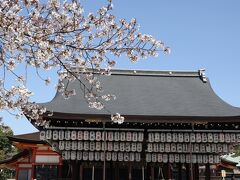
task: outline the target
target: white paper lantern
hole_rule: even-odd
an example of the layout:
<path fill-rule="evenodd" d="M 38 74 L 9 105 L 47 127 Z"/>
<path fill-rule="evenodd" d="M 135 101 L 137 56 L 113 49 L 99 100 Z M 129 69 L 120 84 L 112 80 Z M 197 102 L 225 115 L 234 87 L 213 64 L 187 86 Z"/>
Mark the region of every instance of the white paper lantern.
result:
<path fill-rule="evenodd" d="M 177 164 L 178 162 L 179 164 L 180 160 L 179 154 L 175 154 L 174 156 L 174 160 Z"/>
<path fill-rule="evenodd" d="M 40 134 L 40 140 L 44 140 L 42 141 L 46 140 L 45 134 L 46 135 L 45 131 L 41 131 Z"/>
<path fill-rule="evenodd" d="M 208 157 L 209 163 L 213 164 L 214 163 L 214 159 L 213 155 L 209 155 Z"/>
<path fill-rule="evenodd" d="M 84 150 L 87 151 L 89 150 L 89 142 L 85 141 L 84 142 Z"/>
<path fill-rule="evenodd" d="M 160 142 L 160 134 L 158 133 L 154 133 L 154 141 L 156 142 Z"/>
<path fill-rule="evenodd" d="M 206 144 L 200 144 L 200 151 L 201 153 L 205 153 L 206 152 L 205 145 Z"/>
<path fill-rule="evenodd" d="M 239 143 L 240 143 L 240 133 L 236 134 L 236 142 Z"/>
<path fill-rule="evenodd" d="M 89 161 L 93 161 L 94 159 L 94 152 L 89 152 Z"/>
<path fill-rule="evenodd" d="M 125 162 L 129 161 L 129 153 L 124 153 L 124 161 L 127 161 Z"/>
<path fill-rule="evenodd" d="M 102 145 L 101 149 L 102 151 L 107 150 L 107 143 L 103 142 L 101 143 Z"/>
<path fill-rule="evenodd" d="M 99 152 L 95 152 L 94 155 L 94 157 L 95 161 L 99 161 L 100 159 L 100 153 Z"/>
<path fill-rule="evenodd" d="M 186 159 L 186 163 L 190 163 L 191 161 L 190 155 L 188 154 L 187 153 L 185 157 Z"/>
<path fill-rule="evenodd" d="M 147 163 L 151 162 L 151 155 L 152 154 L 148 153 L 146 155 L 146 162 L 149 162 Z"/>
<path fill-rule="evenodd" d="M 111 161 L 111 156 L 112 158 L 111 153 L 112 152 L 107 152 L 106 155 L 106 159 L 107 161 Z"/>
<path fill-rule="evenodd" d="M 154 134 L 155 133 L 148 133 L 148 141 L 150 142 L 154 142 L 155 137 Z"/>
<path fill-rule="evenodd" d="M 184 133 L 184 142 L 189 142 L 190 140 L 190 138 L 189 133 Z"/>
<path fill-rule="evenodd" d="M 78 131 L 78 134 L 77 139 L 79 140 L 83 140 L 83 132 L 82 131 Z"/>
<path fill-rule="evenodd" d="M 71 148 L 71 141 L 65 141 L 65 150 L 70 150 Z"/>
<path fill-rule="evenodd" d="M 147 152 L 152 152 L 153 150 L 152 143 L 148 143 L 147 146 Z"/>
<path fill-rule="evenodd" d="M 213 146 L 211 148 L 211 152 L 216 152 L 217 150 L 217 145 L 214 143 L 210 145 Z"/>
<path fill-rule="evenodd" d="M 223 143 L 224 141 L 225 143 L 225 137 L 224 133 L 219 133 L 219 142 Z"/>
<path fill-rule="evenodd" d="M 182 144 L 178 143 L 177 146 L 177 152 L 182 152 Z"/>
<path fill-rule="evenodd" d="M 205 164 L 209 162 L 208 157 L 208 155 L 203 155 L 203 163 L 205 163 Z"/>
<path fill-rule="evenodd" d="M 71 149 L 73 150 L 77 150 L 78 146 L 77 141 L 72 141 L 71 144 Z"/>
<path fill-rule="evenodd" d="M 119 151 L 119 142 L 114 142 L 113 145 L 113 150 L 115 151 Z"/>
<path fill-rule="evenodd" d="M 171 152 L 176 152 L 177 150 L 176 144 L 175 143 L 171 143 Z"/>
<path fill-rule="evenodd" d="M 172 163 L 176 160 L 175 159 L 174 154 L 169 154 L 169 162 Z"/>
<path fill-rule="evenodd" d="M 144 140 L 144 136 L 143 132 L 138 132 L 138 141 L 141 142 Z"/>
<path fill-rule="evenodd" d="M 84 131 L 83 134 L 83 139 L 85 140 L 89 140 L 89 131 Z"/>
<path fill-rule="evenodd" d="M 76 131 L 72 131 L 71 134 L 71 140 L 76 140 L 77 138 L 77 132 Z"/>
<path fill-rule="evenodd" d="M 101 149 L 101 142 L 96 142 L 96 151 L 100 151 Z"/>
<path fill-rule="evenodd" d="M 82 152 L 81 151 L 77 151 L 77 160 L 82 160 Z"/>
<path fill-rule="evenodd" d="M 112 155 L 112 161 L 117 161 L 117 152 L 113 152 Z"/>
<path fill-rule="evenodd" d="M 58 132 L 59 131 L 55 130 L 51 133 L 53 133 L 53 138 L 52 136 L 53 140 L 58 140 Z"/>
<path fill-rule="evenodd" d="M 165 148 L 164 143 L 159 143 L 159 152 L 164 152 L 165 150 Z"/>
<path fill-rule="evenodd" d="M 109 151 L 113 151 L 113 143 L 112 142 L 108 142 L 107 145 L 107 150 Z"/>
<path fill-rule="evenodd" d="M 83 154 L 83 159 L 84 161 L 88 160 L 89 157 L 88 152 L 84 151 Z"/>
<path fill-rule="evenodd" d="M 203 161 L 202 155 L 197 155 L 197 161 L 198 163 L 202 163 Z"/>
<path fill-rule="evenodd" d="M 177 141 L 178 143 L 178 134 L 177 133 L 173 133 L 172 136 L 172 141 L 176 143 Z"/>
<path fill-rule="evenodd" d="M 96 147 L 95 142 L 90 142 L 90 149 L 89 147 L 90 151 L 95 151 Z"/>
<path fill-rule="evenodd" d="M 137 144 L 135 143 L 131 143 L 131 150 L 132 152 L 136 152 L 137 150 Z"/>
<path fill-rule="evenodd" d="M 217 144 L 217 152 L 220 153 L 224 150 L 223 149 L 222 144 Z"/>
<path fill-rule="evenodd" d="M 62 154 L 62 158 L 65 160 L 70 160 L 71 155 L 70 152 L 71 151 L 63 151 Z"/>
<path fill-rule="evenodd" d="M 135 155 L 132 151 L 130 154 L 129 152 L 129 159 L 131 162 L 135 161 Z"/>
<path fill-rule="evenodd" d="M 208 142 L 211 142 L 209 143 L 213 142 L 213 134 L 211 133 L 209 133 L 207 134 L 208 138 Z"/>
<path fill-rule="evenodd" d="M 95 141 L 95 132 L 94 131 L 90 131 L 89 135 L 90 137 L 89 136 L 90 141 Z"/>
<path fill-rule="evenodd" d="M 190 151 L 189 146 L 189 144 L 187 144 L 183 143 L 182 146 L 182 151 L 185 152 L 189 152 Z"/>
<path fill-rule="evenodd" d="M 233 153 L 234 151 L 235 150 L 233 145 L 231 143 L 228 148 L 229 149 L 229 153 Z"/>
<path fill-rule="evenodd" d="M 190 133 L 190 139 L 192 143 L 196 142 L 196 138 L 195 133 Z"/>
<path fill-rule="evenodd" d="M 120 152 L 118 154 L 118 161 L 123 161 L 123 154 L 124 153 Z"/>
<path fill-rule="evenodd" d="M 202 133 L 202 142 L 206 143 L 208 140 L 207 134 L 206 133 Z"/>
<path fill-rule="evenodd" d="M 209 153 L 211 152 L 211 144 L 207 143 L 206 146 L 206 152 Z"/>
<path fill-rule="evenodd" d="M 120 139 L 121 141 L 125 141 L 126 140 L 125 133 L 126 132 L 120 132 Z"/>
<path fill-rule="evenodd" d="M 113 133 L 114 132 L 108 132 L 108 141 L 113 141 L 114 140 Z"/>
<path fill-rule="evenodd" d="M 196 133 L 196 142 L 198 143 L 202 142 L 202 137 L 201 133 Z"/>
<path fill-rule="evenodd" d="M 165 133 L 161 133 L 160 136 L 160 141 L 162 142 L 166 142 L 166 137 Z"/>
<path fill-rule="evenodd" d="M 219 137 L 218 133 L 214 133 L 213 136 L 213 141 L 214 143 L 218 143 L 219 141 Z"/>
<path fill-rule="evenodd" d="M 114 132 L 114 141 L 119 141 L 120 139 L 120 133 L 118 132 Z"/>
<path fill-rule="evenodd" d="M 137 152 L 142 152 L 142 143 L 137 143 Z"/>
<path fill-rule="evenodd" d="M 170 152 L 171 148 L 170 143 L 166 143 L 165 146 L 165 152 Z"/>
<path fill-rule="evenodd" d="M 231 133 L 230 136 L 231 141 L 232 143 L 236 143 L 236 137 L 235 133 Z"/>
<path fill-rule="evenodd" d="M 76 160 L 76 151 L 71 151 L 71 160 Z"/>
<path fill-rule="evenodd" d="M 51 130 L 47 130 L 46 133 L 46 139 L 48 140 L 52 138 L 52 131 Z"/>
<path fill-rule="evenodd" d="M 127 142 L 125 145 L 125 151 L 127 152 L 131 151 L 131 147 L 130 143 Z"/>
<path fill-rule="evenodd" d="M 83 150 L 83 142 L 82 141 L 78 141 L 78 150 L 81 150 L 79 151 Z"/>
<path fill-rule="evenodd" d="M 153 150 L 154 152 L 158 152 L 159 151 L 159 147 L 157 143 L 154 143 L 153 146 Z"/>
<path fill-rule="evenodd" d="M 66 140 L 70 140 L 71 136 L 71 131 L 67 130 L 65 132 L 64 139 Z"/>
<path fill-rule="evenodd" d="M 65 145 L 64 147 L 65 143 L 64 141 L 59 141 L 59 150 L 61 150 L 61 151 L 65 149 Z"/>
<path fill-rule="evenodd" d="M 157 162 L 157 154 L 156 153 L 152 153 L 152 157 L 151 158 L 152 162 Z"/>
<path fill-rule="evenodd" d="M 126 135 L 127 142 L 128 141 L 132 141 L 132 133 L 131 132 L 127 132 Z"/>
<path fill-rule="evenodd" d="M 226 143 L 230 143 L 231 142 L 231 138 L 229 133 L 225 133 L 225 141 Z"/>
<path fill-rule="evenodd" d="M 180 154 L 180 161 L 181 163 L 185 163 L 186 161 L 185 154 Z"/>
<path fill-rule="evenodd" d="M 216 164 L 220 162 L 220 156 L 218 155 L 214 155 L 214 163 Z"/>
<path fill-rule="evenodd" d="M 135 153 L 135 158 L 136 162 L 140 162 L 141 160 L 141 154 L 139 153 Z"/>
<path fill-rule="evenodd" d="M 167 133 L 166 135 L 167 139 L 167 142 L 172 142 L 172 134 L 171 133 Z"/>
<path fill-rule="evenodd" d="M 58 136 L 59 140 L 64 140 L 65 134 L 66 133 L 62 130 L 60 130 L 59 133 L 59 138 Z"/>
<path fill-rule="evenodd" d="M 168 161 L 168 154 L 163 154 L 163 163 L 167 163 Z"/>
<path fill-rule="evenodd" d="M 197 144 L 194 144 L 194 150 L 193 151 L 197 153 L 201 150 L 200 149 L 199 144 L 195 143 Z"/>
<path fill-rule="evenodd" d="M 125 143 L 121 142 L 120 145 L 120 150 L 121 152 L 125 151 Z"/>
<path fill-rule="evenodd" d="M 197 163 L 197 158 L 196 154 L 192 154 L 192 163 Z"/>
<path fill-rule="evenodd" d="M 183 142 L 184 140 L 183 133 L 179 133 L 178 136 L 178 142 Z"/>
<path fill-rule="evenodd" d="M 161 163 L 162 161 L 163 163 L 163 159 L 162 154 L 158 154 L 158 158 L 157 161 Z"/>
<path fill-rule="evenodd" d="M 97 131 L 96 134 L 96 141 L 101 141 L 102 137 L 101 139 L 102 135 L 100 131 Z"/>

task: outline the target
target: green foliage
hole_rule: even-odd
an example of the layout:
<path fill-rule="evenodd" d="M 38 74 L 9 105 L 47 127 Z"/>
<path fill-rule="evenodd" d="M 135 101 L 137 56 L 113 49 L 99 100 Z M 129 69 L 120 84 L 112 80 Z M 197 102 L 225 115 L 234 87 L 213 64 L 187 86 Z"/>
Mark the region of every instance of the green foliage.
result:
<path fill-rule="evenodd" d="M 1 117 L 0 120 L 0 160 L 3 160 L 11 156 L 16 153 L 16 149 L 9 141 L 7 137 L 8 136 L 13 136 L 13 132 L 10 127 L 6 126 L 1 122 Z M 8 169 L 4 168 L 0 168 L 0 180 L 4 180 L 12 176 L 13 170 Z"/>

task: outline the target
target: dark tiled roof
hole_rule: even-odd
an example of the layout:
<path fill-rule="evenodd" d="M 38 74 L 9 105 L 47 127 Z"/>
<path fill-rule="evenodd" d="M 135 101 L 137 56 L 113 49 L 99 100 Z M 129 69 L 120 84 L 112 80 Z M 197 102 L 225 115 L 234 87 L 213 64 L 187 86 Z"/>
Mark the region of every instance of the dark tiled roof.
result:
<path fill-rule="evenodd" d="M 19 142 L 31 143 L 36 144 L 45 144 L 45 142 L 40 140 L 40 133 L 38 132 L 34 132 L 36 133 L 30 133 L 26 134 L 16 135 L 12 137 L 8 137 L 10 141 Z"/>
<path fill-rule="evenodd" d="M 119 113 L 126 116 L 136 116 L 175 117 L 240 117 L 240 108 L 234 107 L 225 102 L 216 95 L 211 87 L 209 80 L 202 76 L 201 75 L 200 71 L 193 72 L 159 71 L 145 71 L 115 70 L 111 76 L 98 76 L 104 88 L 104 93 L 108 93 L 115 94 L 117 98 L 115 101 L 107 102 L 105 104 L 107 108 L 113 113 Z M 69 99 L 65 100 L 62 95 L 58 92 L 52 101 L 47 103 L 42 103 L 48 109 L 46 110 L 60 113 L 64 113 L 84 115 L 108 115 L 109 113 L 104 110 L 99 111 L 94 109 L 90 109 L 83 97 L 83 92 L 79 90 L 79 82 L 75 81 L 68 84 L 68 89 L 76 89 L 76 96 L 73 96 Z"/>
<path fill-rule="evenodd" d="M 27 149 L 23 150 L 23 151 L 4 160 L 0 160 L 0 168 L 2 164 L 8 164 L 16 162 L 17 160 L 21 158 L 29 155 L 30 154 L 29 150 L 25 150 Z"/>

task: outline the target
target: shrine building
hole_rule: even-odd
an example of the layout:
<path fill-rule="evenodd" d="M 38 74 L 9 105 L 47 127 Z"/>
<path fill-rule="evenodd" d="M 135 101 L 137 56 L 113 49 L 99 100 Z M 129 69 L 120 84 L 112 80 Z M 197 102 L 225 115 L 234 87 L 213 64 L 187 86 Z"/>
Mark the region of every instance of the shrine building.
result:
<path fill-rule="evenodd" d="M 189 180 L 205 180 L 220 179 L 219 166 L 221 162 L 220 155 L 234 152 L 234 148 L 240 141 L 240 108 L 234 107 L 228 104 L 215 94 L 203 70 L 194 72 L 174 71 L 113 70 L 111 76 L 98 76 L 104 88 L 104 94 L 116 94 L 116 100 L 104 103 L 106 108 L 102 110 L 91 109 L 87 103 L 78 81 L 66 82 L 65 87 L 70 90 L 75 89 L 77 94 L 66 100 L 58 91 L 52 101 L 38 105 L 46 107 L 48 113 L 41 116 L 42 123 L 38 123 L 34 120 L 29 119 L 33 125 L 39 129 L 39 142 L 32 141 L 32 149 L 36 152 L 31 165 L 33 169 L 31 178 L 34 179 L 39 172 L 45 172 L 44 167 L 50 167 L 56 170 L 54 179 L 91 180 L 158 180 L 162 179 Z M 123 123 L 119 124 L 111 121 L 111 113 L 120 113 L 125 119 Z M 19 141 L 19 139 L 12 139 L 12 141 Z M 55 157 L 53 161 L 48 157 Z M 43 153 L 40 153 L 42 147 Z"/>

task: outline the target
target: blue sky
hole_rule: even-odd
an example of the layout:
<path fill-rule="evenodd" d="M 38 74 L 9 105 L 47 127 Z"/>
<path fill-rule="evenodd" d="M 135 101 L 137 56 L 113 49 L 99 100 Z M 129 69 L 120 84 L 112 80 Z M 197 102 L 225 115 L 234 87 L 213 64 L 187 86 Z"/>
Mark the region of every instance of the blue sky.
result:
<path fill-rule="evenodd" d="M 206 74 L 210 80 L 214 91 L 226 102 L 234 106 L 240 106 L 240 85 L 239 81 L 240 75 L 240 13 L 239 9 L 240 5 L 240 0 L 233 0 L 229 1 L 225 0 L 198 0 L 200 1 L 187 0 L 115 0 L 113 13 L 119 18 L 124 18 L 129 20 L 133 17 L 137 19 L 140 26 L 140 32 L 152 35 L 158 39 L 164 41 L 167 45 L 171 47 L 172 51 L 171 55 L 165 56 L 161 54 L 156 58 L 150 58 L 135 64 L 130 63 L 125 57 L 121 57 L 118 61 L 117 68 L 132 69 L 165 70 L 197 70 L 201 68 L 206 68 Z M 0 112 L 0 117 L 2 116 L 5 124 L 9 125 L 13 129 L 15 134 L 28 133 L 36 130 L 32 126 L 26 119 L 21 119 L 17 120 L 12 116 L 5 112 Z M 50 88 L 43 87 L 43 82 L 31 81 L 31 87 L 35 94 L 34 99 L 37 102 L 43 102 L 50 101 L 54 96 L 55 92 L 54 85 L 56 82 L 55 80 Z M 94 10 L 104 4 L 105 0 L 82 0 L 86 12 Z"/>

